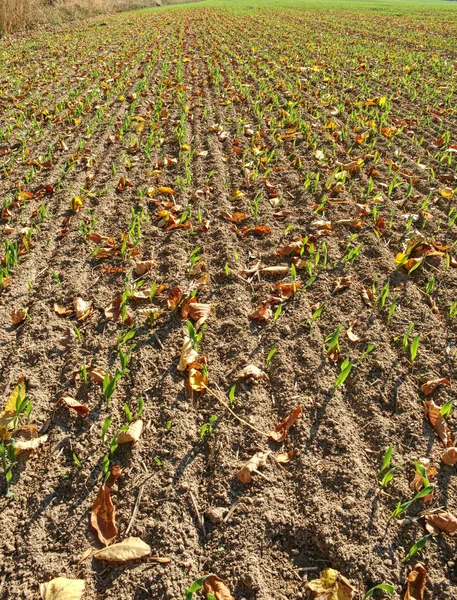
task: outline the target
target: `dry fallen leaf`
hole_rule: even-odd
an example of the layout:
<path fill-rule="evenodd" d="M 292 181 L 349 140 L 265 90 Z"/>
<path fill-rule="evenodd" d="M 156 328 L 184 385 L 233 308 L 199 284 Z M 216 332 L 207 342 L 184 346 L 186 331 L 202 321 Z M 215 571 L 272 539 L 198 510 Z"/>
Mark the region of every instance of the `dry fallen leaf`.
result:
<path fill-rule="evenodd" d="M 428 380 L 428 381 L 421 385 L 421 390 L 424 395 L 430 395 L 438 386 L 443 385 L 450 386 L 450 382 L 449 379 L 445 378 L 438 378 L 436 379 Z"/>
<path fill-rule="evenodd" d="M 81 297 L 77 297 L 73 300 L 73 304 L 76 316 L 79 321 L 86 319 L 90 315 L 93 310 L 92 303 L 84 301 Z"/>
<path fill-rule="evenodd" d="M 348 288 L 351 284 L 353 282 L 354 278 L 353 276 L 344 276 L 346 277 L 341 277 L 337 278 L 335 282 L 335 286 L 332 293 L 334 294 L 343 289 Z"/>
<path fill-rule="evenodd" d="M 130 422 L 128 429 L 119 433 L 118 438 L 118 443 L 120 444 L 133 442 L 137 442 L 140 438 L 142 433 L 143 427 L 143 421 L 140 419 L 136 421 L 131 423 Z"/>
<path fill-rule="evenodd" d="M 70 397 L 62 397 L 58 400 L 57 405 L 61 404 L 65 404 L 69 408 L 75 410 L 81 417 L 85 417 L 89 412 L 89 408 L 82 404 L 78 401 Z"/>
<path fill-rule="evenodd" d="M 144 260 L 142 261 L 136 261 L 135 266 L 135 271 L 136 275 L 140 276 L 143 275 L 149 271 L 152 267 L 155 261 L 151 260 Z"/>
<path fill-rule="evenodd" d="M 104 369 L 98 368 L 96 369 L 92 369 L 89 373 L 89 377 L 93 382 L 98 383 L 103 383 L 104 380 L 106 375 L 106 371 Z"/>
<path fill-rule="evenodd" d="M 78 579 L 70 579 L 63 577 L 58 577 L 46 583 L 40 583 L 40 594 L 42 600 L 80 600 L 84 594 L 85 588 L 85 581 Z"/>
<path fill-rule="evenodd" d="M 256 310 L 249 314 L 249 319 L 261 322 L 266 321 L 272 317 L 273 313 L 271 309 L 271 305 L 269 301 L 262 301 L 259 306 Z"/>
<path fill-rule="evenodd" d="M 372 307 L 374 303 L 375 299 L 374 295 L 372 291 L 369 287 L 365 286 L 361 286 L 360 291 L 361 296 L 363 300 L 366 305 Z"/>
<path fill-rule="evenodd" d="M 210 576 L 206 578 L 203 584 L 203 591 L 205 595 L 212 594 L 216 600 L 235 600 L 225 583 L 218 577 L 214 575 L 210 575 Z"/>
<path fill-rule="evenodd" d="M 201 391 L 205 390 L 208 384 L 208 379 L 206 374 L 202 369 L 204 359 L 200 359 L 199 361 L 195 361 L 189 368 L 188 379 L 188 383 L 191 388 L 195 391 Z"/>
<path fill-rule="evenodd" d="M 53 308 L 56 313 L 60 316 L 63 316 L 68 315 L 73 313 L 73 309 L 69 308 L 65 308 L 65 307 L 56 303 L 54 303 Z"/>
<path fill-rule="evenodd" d="M 282 442 L 286 437 L 289 430 L 294 424 L 297 419 L 300 415 L 303 410 L 299 404 L 296 409 L 293 410 L 287 418 L 276 426 L 275 430 L 270 432 L 269 437 L 273 440 L 277 442 Z"/>
<path fill-rule="evenodd" d="M 445 511 L 441 511 L 434 513 L 425 515 L 425 526 L 428 532 L 433 534 L 434 533 L 439 534 L 443 532 L 448 534 L 451 536 L 455 534 L 457 530 L 457 519 L 454 515 L 449 512 Z"/>
<path fill-rule="evenodd" d="M 409 573 L 407 579 L 407 588 L 405 593 L 404 600 L 423 600 L 424 596 L 427 571 L 421 563 L 415 564 L 414 570 Z"/>
<path fill-rule="evenodd" d="M 302 288 L 303 284 L 301 283 L 286 284 L 280 283 L 276 283 L 274 289 L 281 299 L 287 299 L 291 298 L 294 294 Z"/>
<path fill-rule="evenodd" d="M 264 379 L 268 382 L 270 381 L 268 375 L 262 370 L 256 366 L 251 364 L 242 369 L 236 376 L 236 379 L 244 379 L 259 380 Z"/>
<path fill-rule="evenodd" d="M 15 440 L 14 447 L 16 451 L 24 451 L 33 450 L 37 448 L 46 442 L 48 438 L 48 434 L 46 434 L 39 437 L 28 440 Z"/>
<path fill-rule="evenodd" d="M 426 401 L 424 404 L 425 416 L 431 424 L 433 428 L 445 447 L 453 446 L 452 435 L 446 421 L 440 412 L 440 408 L 432 401 Z"/>
<path fill-rule="evenodd" d="M 125 562 L 125 561 L 138 559 L 150 554 L 151 550 L 150 546 L 137 537 L 130 537 L 120 542 L 107 547 L 94 553 L 93 557 L 99 560 L 105 560 L 109 562 Z"/>
<path fill-rule="evenodd" d="M 167 303 L 169 310 L 173 310 L 177 307 L 183 296 L 183 292 L 182 291 L 179 287 L 175 287 L 170 290 L 168 294 Z"/>
<path fill-rule="evenodd" d="M 320 572 L 320 578 L 308 582 L 308 587 L 314 594 L 314 598 L 317 600 L 352 600 L 356 592 L 355 588 L 350 583 L 339 571 L 330 568 Z"/>
<path fill-rule="evenodd" d="M 285 245 L 282 247 L 276 250 L 276 253 L 281 256 L 298 256 L 302 250 L 304 246 L 303 242 L 300 240 Z"/>
<path fill-rule="evenodd" d="M 290 271 L 290 267 L 286 265 L 279 265 L 275 266 L 265 267 L 259 270 L 260 273 L 267 275 L 285 275 L 289 273 Z"/>
<path fill-rule="evenodd" d="M 118 321 L 120 318 L 120 314 L 122 299 L 122 295 L 117 295 L 114 299 L 109 306 L 105 308 L 104 313 L 106 318 L 113 321 Z"/>
<path fill-rule="evenodd" d="M 111 497 L 110 487 L 106 485 L 102 485 L 93 503 L 90 518 L 90 522 L 92 526 L 96 531 L 100 542 L 108 546 L 116 536 L 118 532 L 115 521 L 115 512 Z"/>
<path fill-rule="evenodd" d="M 198 358 L 198 354 L 193 345 L 192 341 L 188 335 L 185 335 L 181 352 L 180 360 L 177 368 L 181 371 L 185 371 L 189 365 L 195 362 Z"/>
<path fill-rule="evenodd" d="M 27 317 L 27 311 L 23 309 L 15 309 L 17 310 L 13 310 L 11 316 L 11 320 L 14 325 L 16 325 L 24 321 Z"/>
<path fill-rule="evenodd" d="M 77 337 L 76 333 L 75 333 L 74 329 L 69 327 L 63 332 L 61 337 L 58 339 L 60 345 L 64 348 L 68 348 L 76 341 Z"/>
<path fill-rule="evenodd" d="M 295 454 L 295 450 L 293 449 L 287 452 L 277 453 L 279 454 L 274 455 L 274 459 L 279 463 L 282 464 L 286 464 L 290 462 L 294 456 Z"/>
<path fill-rule="evenodd" d="M 349 340 L 353 343 L 359 342 L 360 338 L 354 333 L 353 329 L 356 325 L 358 321 L 353 321 L 349 328 L 346 330 L 346 334 Z"/>
<path fill-rule="evenodd" d="M 238 471 L 237 476 L 240 481 L 244 483 L 250 483 L 252 480 L 252 473 L 257 472 L 260 467 L 266 466 L 267 461 L 268 457 L 271 453 L 271 451 L 264 452 L 258 452 L 252 456 L 246 464 Z"/>
<path fill-rule="evenodd" d="M 441 457 L 442 462 L 449 465 L 453 465 L 457 463 L 457 448 L 455 447 L 448 447 L 443 453 Z"/>
<path fill-rule="evenodd" d="M 436 468 L 432 465 L 430 460 L 426 458 L 421 458 L 416 462 L 425 468 L 427 478 L 431 481 L 434 480 L 438 472 Z M 409 487 L 417 492 L 419 492 L 424 486 L 423 478 L 420 473 L 416 470 L 412 481 Z"/>
<path fill-rule="evenodd" d="M 211 304 L 207 304 L 195 302 L 189 304 L 188 309 L 188 315 L 192 320 L 196 321 L 195 325 L 195 329 L 199 330 L 200 328 L 210 315 L 211 314 L 212 306 Z"/>

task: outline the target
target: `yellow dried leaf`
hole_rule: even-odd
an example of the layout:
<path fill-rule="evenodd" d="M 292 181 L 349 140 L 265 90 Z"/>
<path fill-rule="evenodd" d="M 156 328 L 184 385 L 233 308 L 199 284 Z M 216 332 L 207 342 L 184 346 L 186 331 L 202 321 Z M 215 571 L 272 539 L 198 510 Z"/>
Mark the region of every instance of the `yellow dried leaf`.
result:
<path fill-rule="evenodd" d="M 330 568 L 320 573 L 320 578 L 309 582 L 308 587 L 315 595 L 316 600 L 352 600 L 356 591 L 347 579 L 336 570 Z"/>
<path fill-rule="evenodd" d="M 118 439 L 118 443 L 120 444 L 133 442 L 137 442 L 140 438 L 142 433 L 143 427 L 143 421 L 140 419 L 130 424 L 128 429 L 119 433 Z"/>
<path fill-rule="evenodd" d="M 105 560 L 109 562 L 125 562 L 125 561 L 138 559 L 150 554 L 151 550 L 150 546 L 137 537 L 129 537 L 119 543 L 114 544 L 94 553 L 93 557 L 99 560 Z"/>
<path fill-rule="evenodd" d="M 58 577 L 46 583 L 40 583 L 40 593 L 42 600 L 80 600 L 84 594 L 85 588 L 85 581 L 78 579 L 70 579 L 63 577 Z"/>

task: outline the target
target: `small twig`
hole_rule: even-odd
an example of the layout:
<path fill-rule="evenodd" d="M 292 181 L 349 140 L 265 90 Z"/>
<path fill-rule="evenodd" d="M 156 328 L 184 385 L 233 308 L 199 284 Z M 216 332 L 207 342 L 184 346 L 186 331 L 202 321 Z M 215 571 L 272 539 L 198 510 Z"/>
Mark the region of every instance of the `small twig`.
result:
<path fill-rule="evenodd" d="M 296 571 L 300 572 L 304 572 L 316 570 L 319 570 L 319 567 L 315 566 L 311 566 L 313 567 L 305 567 L 296 569 Z"/>
<path fill-rule="evenodd" d="M 140 486 L 137 497 L 131 518 L 125 533 L 125 535 L 128 535 L 133 525 L 137 515 L 141 499 L 144 489 L 145 484 L 144 483 Z"/>
<path fill-rule="evenodd" d="M 246 421 L 237 415 L 230 407 L 226 402 L 215 393 L 204 383 L 203 384 L 204 388 L 224 406 L 236 419 L 251 429 L 264 436 L 268 438 L 270 437 L 269 434 L 257 428 Z"/>
<path fill-rule="evenodd" d="M 226 523 L 229 519 L 240 503 L 242 499 L 238 499 L 232 506 L 225 517 L 224 516 L 223 522 Z"/>
<path fill-rule="evenodd" d="M 198 506 L 196 499 L 191 490 L 189 490 L 189 494 L 192 504 L 197 516 L 197 519 L 202 529 L 203 536 L 206 537 L 206 530 L 203 517 L 200 512 Z"/>
<path fill-rule="evenodd" d="M 155 339 L 157 343 L 161 349 L 162 350 L 164 350 L 164 347 L 160 339 L 155 331 L 153 331 L 153 336 Z"/>

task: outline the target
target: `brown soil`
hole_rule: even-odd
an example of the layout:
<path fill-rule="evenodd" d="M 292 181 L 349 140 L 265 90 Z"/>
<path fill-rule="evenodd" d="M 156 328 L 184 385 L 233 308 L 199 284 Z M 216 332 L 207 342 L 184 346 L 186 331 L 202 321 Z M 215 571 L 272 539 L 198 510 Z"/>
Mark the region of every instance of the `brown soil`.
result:
<path fill-rule="evenodd" d="M 394 206 L 397 218 L 378 238 L 369 215 L 360 229 L 335 224 L 331 235 L 321 235 L 311 224 L 318 219 L 342 220 L 351 212 L 347 205 L 331 204 L 326 217 L 314 212 L 325 190 L 303 188 L 304 172 L 320 170 L 323 182 L 333 170 L 318 164 L 314 150 L 301 136 L 296 143 L 276 140 L 268 127 L 272 113 L 287 105 L 288 94 L 278 85 L 279 107 L 268 104 L 268 77 L 279 81 L 274 47 L 287 48 L 290 31 L 317 42 L 333 38 L 332 16 L 254 12 L 244 14 L 198 7 L 167 12 L 124 15 L 37 36 L 13 49 L 5 39 L 1 53 L 10 61 L 2 67 L 0 87 L 4 86 L 2 130 L 19 101 L 37 115 L 62 101 L 66 112 L 103 80 L 122 82 L 121 91 L 111 97 L 100 90 L 78 123 L 42 118 L 44 135 L 28 139 L 26 161 L 15 146 L 25 134 L 19 127 L 0 146 L 5 149 L 1 197 L 15 197 L 19 185 L 36 195 L 11 209 L 4 240 L 20 239 L 21 227 L 37 226 L 30 249 L 20 257 L 10 285 L 0 293 L 0 350 L 1 390 L 5 401 L 22 376 L 33 404 L 31 421 L 50 437 L 38 450 L 20 454 L 14 468 L 10 499 L 1 476 L 0 598 L 37 599 L 39 584 L 59 575 L 87 580 L 87 598 L 183 599 L 186 586 L 207 571 L 224 579 L 237 600 L 307 599 L 306 582 L 328 567 L 340 570 L 361 592 L 383 581 L 393 582 L 399 599 L 412 562 L 403 562 L 404 555 L 425 532 L 421 522 L 387 521 L 398 502 L 412 497 L 413 461 L 426 456 L 437 466 L 436 491 L 430 502 L 411 505 L 409 516 L 438 506 L 457 512 L 455 468 L 440 463 L 442 445 L 423 415 L 420 381 L 436 377 L 456 378 L 457 329 L 448 308 L 457 297 L 457 269 L 445 265 L 445 257 L 432 257 L 410 276 L 393 261 L 405 238 L 405 215 L 418 212 L 415 196 L 434 191 L 433 217 L 421 231 L 444 245 L 455 242 L 455 228 L 435 230 L 440 218 L 445 224 L 451 202 L 437 194 L 441 183 L 425 181 L 405 128 L 396 145 L 404 167 L 418 176 L 412 198 L 406 197 L 406 187 L 383 199 L 382 214 L 387 224 Z M 81 221 L 96 217 L 95 232 L 118 239 L 130 229 L 132 208 L 149 218 L 142 220 L 139 257 L 155 259 L 153 269 L 143 277 L 147 290 L 154 281 L 167 287 L 152 303 L 163 311 L 153 326 L 140 315 L 147 305 L 128 303 L 137 328 L 129 367 L 107 407 L 100 385 L 74 376 L 82 363 L 114 372 L 119 365 L 117 338 L 129 328 L 105 318 L 104 309 L 122 292 L 135 260 L 118 256 L 100 260 L 93 256 L 94 246 L 81 233 Z M 78 564 L 85 549 L 101 546 L 89 523 L 90 509 L 102 481 L 101 425 L 112 414 L 111 436 L 125 422 L 124 401 L 134 410 L 138 397 L 145 397 L 144 432 L 138 444 L 120 446 L 112 460 L 125 470 L 112 489 L 120 540 L 124 539 L 139 494 L 138 512 L 129 533 L 149 543 L 154 556 L 169 557 L 167 565 L 146 559 L 113 566 L 90 558 Z M 236 420 L 211 394 L 190 391 L 177 367 L 187 321 L 166 308 L 167 291 L 177 286 L 215 307 L 198 348 L 208 361 L 209 387 L 224 394 L 236 383 L 235 413 L 267 433 L 299 404 L 304 411 L 282 444 L 275 443 Z M 257 323 L 247 317 L 282 278 L 262 276 L 249 282 L 242 270 L 260 260 L 263 265 L 291 264 L 275 250 L 306 235 L 327 244 L 328 263 L 309 287 L 285 302 L 277 322 Z M 449 600 L 457 598 L 454 540 L 440 535 L 418 556 L 428 570 L 426 598 Z M 134 92 L 143 77 L 148 85 L 135 101 L 133 115 L 150 120 L 161 88 L 164 110 L 159 119 L 161 142 L 146 159 L 143 151 L 150 129 L 115 138 L 131 108 L 117 98 Z M 246 176 L 244 151 L 252 147 L 252 134 L 239 131 L 240 118 L 260 135 L 257 145 L 277 149 L 267 180 L 283 198 L 278 209 L 271 203 L 262 172 L 256 182 Z M 192 228 L 167 231 L 158 226 L 156 202 L 170 199 L 157 193 L 153 198 L 137 193 L 153 186 L 173 187 L 179 216 L 188 204 L 192 212 Z M 281 467 L 271 462 L 245 486 L 235 474 L 256 451 L 296 451 L 291 462 Z M 180 117 L 179 90 L 185 90 L 187 107 L 186 138 L 192 149 L 209 153 L 190 162 L 191 184 L 185 187 L 185 158 L 174 133 Z M 360 148 L 338 158 L 344 164 L 362 155 L 366 159 L 345 197 L 359 203 L 374 165 L 371 150 Z M 363 303 L 360 286 L 372 286 L 375 275 L 376 296 L 390 279 L 389 306 L 396 292 L 399 306 L 388 326 L 385 310 Z M 443 163 L 423 148 L 440 134 L 433 118 L 425 131 L 421 161 L 455 186 L 455 164 Z M 249 217 L 245 224 L 271 226 L 269 235 L 239 237 L 219 212 L 244 211 Z M 395 44 L 404 28 L 401 18 L 384 17 L 385 34 L 371 15 L 362 22 L 367 31 L 378 30 L 380 44 Z M 340 325 L 347 329 L 352 322 L 360 340 L 353 345 L 342 333 L 339 364 L 327 359 L 324 340 Z M 53 303 L 70 306 L 77 295 L 93 303 L 94 311 L 85 321 L 55 314 Z M 37 160 L 58 137 L 66 142 L 55 150 L 53 162 L 28 183 L 29 159 Z M 394 444 L 393 464 L 402 464 L 384 491 L 377 475 L 388 443 Z M 309 92 L 307 118 L 320 140 L 318 147 L 331 148 L 327 134 L 314 113 L 318 100 Z M 416 362 L 401 350 L 402 337 L 411 322 L 421 337 Z M 253 30 L 272 63 L 236 58 L 249 46 Z M 267 371 L 270 382 L 235 382 L 237 373 L 251 363 Z M 379 182 L 390 181 L 385 159 L 394 159 L 391 143 L 380 138 Z M 353 265 L 342 262 L 350 236 L 356 232 L 364 246 Z M 63 396 L 72 396 L 91 409 L 84 419 L 55 402 Z M 207 277 L 189 276 L 189 254 L 199 246 Z M 331 392 L 343 358 L 352 357 L 356 364 L 344 385 Z M 455 21 L 433 17 L 436 29 L 450 34 L 445 51 L 455 48 Z M 421 59 L 435 46 L 433 31 L 424 31 L 419 16 L 413 23 L 421 33 Z M 102 193 L 88 197 L 79 213 L 69 211 L 70 200 L 86 189 Z M 408 119 L 416 107 L 400 95 L 392 115 Z M 431 275 L 438 281 L 432 294 L 440 311 L 434 314 L 423 292 Z M 62 349 L 62 332 L 77 325 L 82 337 Z M 440 406 L 454 397 L 453 388 L 439 387 L 432 396 Z M 336 279 L 346 274 L 354 277 L 351 287 L 332 295 Z M 244 94 L 235 90 L 232 73 L 246 68 Z M 30 319 L 12 326 L 11 311 L 26 306 Z M 73 100 L 57 83 L 70 80 L 82 89 Z M 263 116 L 255 109 L 256 86 L 261 78 L 262 106 L 271 106 Z M 268 18 L 276 19 L 279 34 L 273 41 L 263 27 Z M 102 105 L 107 109 L 89 136 L 85 127 Z M 443 112 L 441 117 L 456 141 L 455 114 Z M 199 439 L 199 430 L 213 415 L 218 417 L 211 434 Z M 358 44 L 358 31 L 339 24 L 339 32 Z M 310 327 L 315 304 L 327 300 L 321 317 Z M 75 163 L 59 189 L 57 182 L 72 155 Z M 258 216 L 251 216 L 249 208 L 259 192 L 262 196 Z M 198 228 L 197 212 L 210 221 L 207 232 Z M 134 184 L 123 191 L 115 190 L 122 176 Z M 48 215 L 41 223 L 36 212 L 44 201 Z M 37 189 L 51 184 L 55 192 L 41 196 Z M 215 83 L 213 66 L 220 68 L 222 84 Z M 373 352 L 359 361 L 368 344 L 376 344 Z M 238 202 L 230 198 L 235 189 L 246 194 Z M 267 368 L 267 354 L 275 344 L 277 351 Z M 299 282 L 308 282 L 307 272 L 297 270 Z M 107 266 L 125 269 L 118 273 L 106 273 Z M 455 430 L 457 421 L 452 413 L 448 425 Z M 36 94 L 44 99 L 40 107 L 33 102 Z M 218 124 L 227 137 L 211 130 Z M 326 60 L 315 48 L 315 61 Z M 233 55 L 218 48 L 225 42 Z M 32 79 L 29 91 L 21 77 Z"/>

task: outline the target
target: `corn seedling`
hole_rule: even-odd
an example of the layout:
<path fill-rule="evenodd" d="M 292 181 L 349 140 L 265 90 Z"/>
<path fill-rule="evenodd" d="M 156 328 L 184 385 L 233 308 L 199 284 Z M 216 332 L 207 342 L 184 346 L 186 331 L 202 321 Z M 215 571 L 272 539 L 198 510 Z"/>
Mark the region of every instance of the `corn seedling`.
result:
<path fill-rule="evenodd" d="M 366 592 L 362 599 L 363 600 L 368 600 L 373 597 L 375 591 L 380 590 L 384 591 L 391 595 L 395 593 L 395 588 L 390 584 L 384 583 L 382 583 L 375 586 Z"/>
<path fill-rule="evenodd" d="M 205 436 L 206 435 L 207 435 L 212 438 L 214 424 L 217 420 L 218 416 L 211 416 L 207 422 L 202 425 L 199 431 L 199 440 L 202 441 Z"/>
<path fill-rule="evenodd" d="M 417 541 L 410 549 L 406 555 L 403 560 L 403 562 L 407 562 L 409 560 L 419 551 L 423 550 L 425 547 L 429 539 L 436 537 L 437 534 L 426 534 Z"/>

